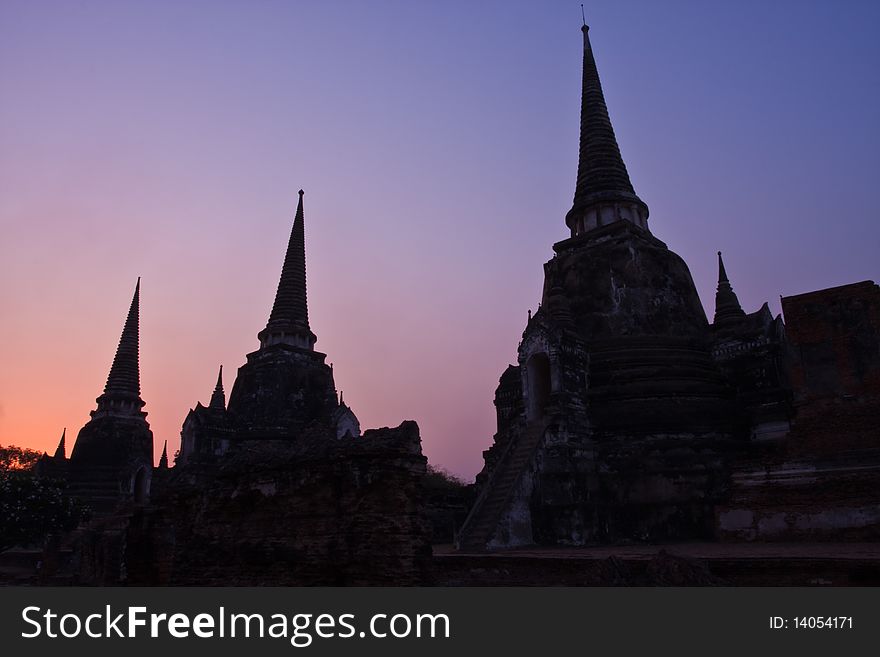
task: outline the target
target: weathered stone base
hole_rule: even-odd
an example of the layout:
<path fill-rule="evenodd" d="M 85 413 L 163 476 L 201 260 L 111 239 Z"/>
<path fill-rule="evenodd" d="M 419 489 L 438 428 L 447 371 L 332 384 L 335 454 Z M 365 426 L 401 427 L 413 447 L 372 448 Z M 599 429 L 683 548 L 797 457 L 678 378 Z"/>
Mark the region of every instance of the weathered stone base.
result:
<path fill-rule="evenodd" d="M 304 433 L 295 440 L 250 442 L 214 466 L 175 467 L 163 491 L 154 496 L 151 505 L 79 531 L 70 562 L 74 583 L 110 585 L 302 586 L 307 585 L 417 585 L 426 583 L 430 557 L 430 531 L 423 508 L 420 488 L 427 464 L 421 453 L 418 426 L 406 421 L 397 428 L 366 431 L 363 437 L 338 439 L 323 432 Z"/>
<path fill-rule="evenodd" d="M 680 443 L 677 447 L 649 448 L 643 444 L 597 448 L 596 470 L 591 473 L 578 472 L 577 459 L 569 460 L 570 471 L 554 467 L 548 458 L 540 476 L 533 516 L 536 527 L 535 538 L 538 544 L 578 545 L 636 540 L 710 539 L 713 534 L 713 504 L 723 496 L 725 485 L 725 469 L 722 458 L 708 449 L 700 449 L 692 444 Z"/>
<path fill-rule="evenodd" d="M 153 436 L 148 423 L 140 416 L 124 417 L 107 415 L 90 420 L 79 432 L 69 464 L 69 493 L 83 500 L 94 515 L 106 515 L 133 501 L 144 502 L 148 499 L 153 468 Z"/>
<path fill-rule="evenodd" d="M 451 547 L 435 547 L 433 582 L 436 586 L 874 586 L 880 585 L 880 543 L 822 544 L 695 544 L 642 545 L 562 549 L 546 548 L 519 549 L 485 554 L 456 553 Z"/>
<path fill-rule="evenodd" d="M 816 459 L 789 459 L 771 463 L 741 466 L 733 473 L 730 500 L 717 509 L 717 535 L 721 540 L 774 541 L 806 540 L 813 541 L 880 540 L 880 449 L 850 452 Z"/>
<path fill-rule="evenodd" d="M 283 437 L 298 434 L 309 422 L 318 422 L 327 426 L 333 426 L 332 417 L 338 406 L 332 370 L 325 362 L 325 354 L 294 347 L 286 344 L 277 344 L 246 355 L 247 363 L 240 367 L 230 395 L 228 409 L 230 421 L 240 436 L 246 433 L 253 433 L 253 437 Z"/>

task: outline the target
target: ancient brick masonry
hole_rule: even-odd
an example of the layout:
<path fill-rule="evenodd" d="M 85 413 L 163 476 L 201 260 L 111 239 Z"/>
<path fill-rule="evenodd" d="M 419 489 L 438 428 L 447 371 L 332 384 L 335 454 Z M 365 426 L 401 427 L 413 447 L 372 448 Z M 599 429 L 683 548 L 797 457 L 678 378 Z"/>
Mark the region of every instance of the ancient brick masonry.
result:
<path fill-rule="evenodd" d="M 797 453 L 816 453 L 831 454 L 843 451 L 880 448 L 880 321 L 880 287 L 871 281 L 858 283 L 782 299 L 793 356 L 792 377 L 797 394 L 795 398 L 797 417 L 790 440 L 792 450 Z"/>
<path fill-rule="evenodd" d="M 426 583 L 430 561 L 430 530 L 422 507 L 419 489 L 427 462 L 421 453 L 418 426 L 412 421 L 393 429 L 368 430 L 362 437 L 337 439 L 332 432 L 318 430 L 303 432 L 296 441 L 254 441 L 227 457 L 218 468 L 194 465 L 176 469 L 163 494 L 133 518 L 125 534 L 125 578 L 129 585 L 413 585 Z"/>
<path fill-rule="evenodd" d="M 786 321 L 787 349 L 794 404 L 790 430 L 783 440 L 757 444 L 733 464 L 730 499 L 718 508 L 718 537 L 727 540 L 877 540 L 880 536 L 880 287 L 868 281 L 781 299 Z"/>

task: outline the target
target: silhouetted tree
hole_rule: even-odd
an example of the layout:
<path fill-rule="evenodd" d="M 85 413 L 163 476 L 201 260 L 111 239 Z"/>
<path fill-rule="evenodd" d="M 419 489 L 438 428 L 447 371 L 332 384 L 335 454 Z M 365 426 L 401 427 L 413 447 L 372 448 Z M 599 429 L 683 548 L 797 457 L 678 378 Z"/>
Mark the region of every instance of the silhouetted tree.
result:
<path fill-rule="evenodd" d="M 16 545 L 31 545 L 42 541 L 49 533 L 70 530 L 76 527 L 85 515 L 84 506 L 64 493 L 64 481 L 36 476 L 35 466 L 41 456 L 39 452 L 15 446 L 0 446 L 0 552 Z"/>
<path fill-rule="evenodd" d="M 440 467 L 434 466 L 429 464 L 423 482 L 426 489 L 447 492 L 458 492 L 466 488 L 469 485 L 457 476 Z"/>
<path fill-rule="evenodd" d="M 460 478 L 437 466 L 427 465 L 427 471 L 422 481 L 423 499 L 427 516 L 432 528 L 431 539 L 433 543 L 452 543 L 457 528 L 461 526 L 473 501 L 474 489 Z"/>
<path fill-rule="evenodd" d="M 41 456 L 40 452 L 26 448 L 23 448 L 12 445 L 4 447 L 0 444 L 0 473 L 6 473 L 12 471 L 26 471 L 31 469 L 39 460 Z"/>

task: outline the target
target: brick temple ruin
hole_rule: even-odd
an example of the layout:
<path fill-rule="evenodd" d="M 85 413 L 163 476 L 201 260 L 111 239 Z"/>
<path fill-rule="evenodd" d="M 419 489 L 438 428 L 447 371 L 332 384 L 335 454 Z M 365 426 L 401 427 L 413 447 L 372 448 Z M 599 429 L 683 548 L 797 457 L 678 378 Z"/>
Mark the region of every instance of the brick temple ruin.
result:
<path fill-rule="evenodd" d="M 590 42 L 588 25 L 583 26 L 583 70 L 579 160 L 573 206 L 564 219 L 570 236 L 552 246 L 555 254 L 545 265 L 541 307 L 530 317 L 517 350 L 517 363 L 503 372 L 495 396 L 498 429 L 477 480 L 478 498 L 458 536 L 457 546 L 466 551 L 533 545 L 573 546 L 602 543 L 714 540 L 879 538 L 880 526 L 880 291 L 873 281 L 782 299 L 787 325 L 764 305 L 754 313 L 743 312 L 718 253 L 719 275 L 713 323 L 708 322 L 686 263 L 650 232 L 648 206 L 634 191 L 612 128 Z"/>
<path fill-rule="evenodd" d="M 70 492 L 88 504 L 93 520 L 63 540 L 41 576 L 50 584 L 63 572 L 74 583 L 165 585 L 295 585 L 418 584 L 427 582 L 430 531 L 418 489 L 427 467 L 416 422 L 404 421 L 399 427 L 361 431 L 358 419 L 337 393 L 332 368 L 314 347 L 317 340 L 308 321 L 303 194 L 301 190 L 273 307 L 266 325 L 258 334 L 259 347 L 239 370 L 227 406 L 221 371 L 207 407 L 198 402 L 183 421 L 180 452 L 169 469 L 166 443 L 158 467 L 152 467 L 153 440 L 140 394 L 138 349 L 139 279 L 105 389 L 90 420 L 80 431 L 69 460 L 65 458 L 63 441 L 53 457 L 46 455 L 38 466 L 45 474 L 68 477 Z"/>
<path fill-rule="evenodd" d="M 585 25 L 579 160 L 573 204 L 564 221 L 570 235 L 553 246 L 555 256 L 545 264 L 542 302 L 525 327 L 514 364 L 505 369 L 495 393 L 497 431 L 475 485 L 475 500 L 455 536 L 455 549 L 430 546 L 431 526 L 455 517 L 455 499 L 426 512 L 424 459 L 417 424 L 362 432 L 354 411 L 343 402 L 308 321 L 303 192 L 299 198 L 273 307 L 256 349 L 239 369 L 226 404 L 222 367 L 207 406 L 197 402 L 183 421 L 180 452 L 170 468 L 166 445 L 157 468 L 152 465 L 153 439 L 140 394 L 138 352 L 139 280 L 103 393 L 67 459 L 64 435 L 54 456 L 45 455 L 38 467 L 46 475 L 68 478 L 70 491 L 90 505 L 94 518 L 71 535 L 52 539 L 38 580 L 44 583 L 163 584 L 658 584 L 880 582 L 878 550 L 858 548 L 880 537 L 880 287 L 869 281 L 783 298 L 783 316 L 773 316 L 767 304 L 747 314 L 737 298 L 719 251 L 714 318 L 709 323 L 686 263 L 650 232 L 648 206 L 634 191 L 611 124 Z M 763 542 L 784 546 L 749 561 L 743 547 Z M 682 547 L 678 557 L 648 556 L 657 544 Z M 779 568 L 787 557 L 799 559 L 798 572 Z M 696 563 L 716 555 L 711 572 Z M 851 541 L 846 550 L 828 541 Z"/>

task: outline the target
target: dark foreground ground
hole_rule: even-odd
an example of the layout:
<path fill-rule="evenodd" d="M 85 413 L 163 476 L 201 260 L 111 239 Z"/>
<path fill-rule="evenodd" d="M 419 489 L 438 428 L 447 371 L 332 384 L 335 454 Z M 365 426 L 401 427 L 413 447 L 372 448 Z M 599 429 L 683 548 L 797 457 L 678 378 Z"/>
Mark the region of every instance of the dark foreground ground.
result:
<path fill-rule="evenodd" d="M 601 546 L 581 548 L 543 548 L 533 547 L 485 553 L 459 553 L 450 545 L 434 545 L 431 578 L 436 586 L 811 586 L 880 586 L 880 543 L 683 543 L 664 545 Z M 0 554 L 0 585 L 33 585 L 39 582 L 38 571 L 41 552 L 34 550 L 10 550 Z M 72 578 L 51 578 L 50 585 L 72 585 Z"/>
<path fill-rule="evenodd" d="M 690 586 L 711 585 L 754 586 L 880 586 L 880 543 L 684 543 L 665 545 L 602 546 L 581 548 L 527 548 L 478 554 L 457 553 L 451 546 L 434 546 L 435 584 L 441 586 L 592 586 Z"/>

